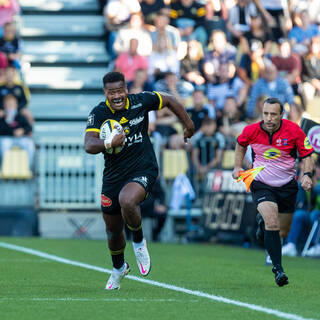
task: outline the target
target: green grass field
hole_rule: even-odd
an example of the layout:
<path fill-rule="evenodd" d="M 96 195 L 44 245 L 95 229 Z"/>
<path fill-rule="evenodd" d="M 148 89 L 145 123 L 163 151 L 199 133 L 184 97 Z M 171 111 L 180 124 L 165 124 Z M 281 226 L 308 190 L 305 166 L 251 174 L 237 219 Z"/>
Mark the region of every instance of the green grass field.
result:
<path fill-rule="evenodd" d="M 270 267 L 264 266 L 264 251 L 229 246 L 206 244 L 191 244 L 185 245 L 150 243 L 149 248 L 152 261 L 152 271 L 146 279 L 156 281 L 144 283 L 131 276 L 139 276 L 131 244 L 127 243 L 126 258 L 131 267 L 130 277 L 123 280 L 120 291 L 105 292 L 104 287 L 109 274 L 82 267 L 51 260 L 35 255 L 5 248 L 1 244 L 5 242 L 32 249 L 74 261 L 106 269 L 112 269 L 106 246 L 104 241 L 72 240 L 55 240 L 32 238 L 0 238 L 0 315 L 0 320 L 55 319 L 140 319 L 197 319 L 292 319 L 296 320 L 313 319 L 320 319 L 320 260 L 296 258 L 284 258 L 284 266 L 289 278 L 289 285 L 281 288 L 277 287 Z M 219 300 L 218 296 L 232 300 L 229 304 Z M 251 308 L 266 308 L 259 311 Z M 176 286 L 170 289 L 169 285 Z"/>

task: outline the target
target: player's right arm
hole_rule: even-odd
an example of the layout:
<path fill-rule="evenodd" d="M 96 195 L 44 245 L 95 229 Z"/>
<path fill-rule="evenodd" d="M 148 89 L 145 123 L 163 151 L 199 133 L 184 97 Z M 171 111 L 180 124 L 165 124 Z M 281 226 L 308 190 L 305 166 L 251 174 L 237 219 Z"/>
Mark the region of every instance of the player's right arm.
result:
<path fill-rule="evenodd" d="M 97 154 L 104 151 L 109 148 L 114 147 L 122 146 L 124 142 L 125 138 L 124 132 L 121 133 L 114 136 L 111 141 L 107 141 L 100 138 L 99 134 L 100 132 L 100 128 L 102 124 L 106 117 L 101 117 L 99 109 L 94 108 L 88 117 L 84 144 L 86 152 L 90 154 Z"/>
<path fill-rule="evenodd" d="M 104 151 L 105 149 L 104 140 L 103 140 L 99 138 L 99 133 L 94 131 L 87 131 L 85 135 L 85 151 L 90 154 L 96 154 Z"/>
<path fill-rule="evenodd" d="M 242 146 L 238 143 L 237 143 L 235 151 L 235 159 L 234 168 L 232 173 L 232 177 L 236 180 L 239 176 L 239 172 L 245 170 L 241 167 L 243 166 L 243 161 L 247 148 Z"/>
<path fill-rule="evenodd" d="M 232 173 L 232 177 L 236 180 L 239 176 L 239 172 L 245 170 L 241 167 L 243 166 L 243 162 L 249 142 L 248 135 L 248 127 L 249 126 L 245 127 L 242 133 L 238 136 L 235 152 L 235 157 L 234 168 Z"/>
<path fill-rule="evenodd" d="M 115 135 L 110 143 L 106 144 L 104 140 L 99 138 L 99 133 L 94 131 L 87 131 L 85 135 L 85 151 L 88 153 L 93 154 L 97 154 L 101 152 L 103 152 L 108 148 L 123 146 L 124 141 L 126 136 L 125 136 L 124 132 Z"/>

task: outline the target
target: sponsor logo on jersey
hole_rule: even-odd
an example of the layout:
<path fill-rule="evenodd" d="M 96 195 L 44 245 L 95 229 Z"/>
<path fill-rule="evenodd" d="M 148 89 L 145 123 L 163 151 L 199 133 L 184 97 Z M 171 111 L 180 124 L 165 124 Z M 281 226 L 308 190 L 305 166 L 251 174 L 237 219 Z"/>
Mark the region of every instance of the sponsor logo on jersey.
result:
<path fill-rule="evenodd" d="M 143 139 L 142 134 L 141 132 L 137 133 L 136 133 L 132 136 L 127 136 L 127 138 L 126 143 L 128 147 L 134 144 L 135 143 L 142 143 Z"/>
<path fill-rule="evenodd" d="M 128 126 L 124 127 L 123 128 L 124 132 L 126 136 L 128 136 L 130 132 L 130 130 Z"/>
<path fill-rule="evenodd" d="M 129 125 L 132 126 L 136 125 L 143 121 L 144 120 L 144 116 L 139 116 L 141 117 L 135 118 L 129 121 Z"/>
<path fill-rule="evenodd" d="M 312 146 L 308 138 L 306 137 L 304 141 L 304 147 L 307 149 L 311 149 L 312 147 Z"/>
<path fill-rule="evenodd" d="M 87 126 L 92 126 L 94 123 L 94 114 L 92 114 L 88 116 L 87 122 Z"/>
<path fill-rule="evenodd" d="M 104 207 L 110 207 L 112 204 L 112 200 L 108 197 L 102 194 L 101 195 L 101 206 Z"/>
<path fill-rule="evenodd" d="M 148 183 L 148 178 L 145 176 L 140 176 L 142 177 L 137 177 L 132 180 L 133 181 L 139 182 L 141 184 L 145 187 L 147 187 Z"/>
<path fill-rule="evenodd" d="M 137 103 L 139 104 L 133 105 L 129 108 L 131 109 L 135 109 L 141 107 L 142 107 L 142 103 Z"/>
<path fill-rule="evenodd" d="M 119 122 L 121 124 L 123 124 L 129 121 L 124 117 L 123 116 Z"/>
<path fill-rule="evenodd" d="M 276 159 L 280 157 L 281 155 L 281 151 L 275 148 L 271 148 L 267 150 L 266 150 L 263 155 L 265 159 Z"/>

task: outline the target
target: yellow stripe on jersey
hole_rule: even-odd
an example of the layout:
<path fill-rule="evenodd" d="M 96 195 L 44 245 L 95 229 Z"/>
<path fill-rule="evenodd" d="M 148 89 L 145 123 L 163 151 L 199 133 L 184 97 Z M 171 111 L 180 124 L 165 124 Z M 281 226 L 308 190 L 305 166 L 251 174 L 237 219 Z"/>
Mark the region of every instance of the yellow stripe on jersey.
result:
<path fill-rule="evenodd" d="M 162 97 L 161 96 L 159 92 L 155 91 L 152 91 L 157 94 L 159 98 L 159 106 L 158 110 L 161 110 L 163 105 Z"/>
<path fill-rule="evenodd" d="M 96 132 L 100 133 L 100 129 L 94 128 L 89 128 L 85 130 L 87 131 L 85 132 Z"/>

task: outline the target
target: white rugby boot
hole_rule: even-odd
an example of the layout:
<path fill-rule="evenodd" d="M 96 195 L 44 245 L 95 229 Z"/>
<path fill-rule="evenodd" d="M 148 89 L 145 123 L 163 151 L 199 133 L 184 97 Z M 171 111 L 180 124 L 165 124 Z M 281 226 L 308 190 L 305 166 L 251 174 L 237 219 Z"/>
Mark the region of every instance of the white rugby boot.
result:
<path fill-rule="evenodd" d="M 140 272 L 143 276 L 147 276 L 149 274 L 151 267 L 151 263 L 150 258 L 147 247 L 146 241 L 144 238 L 141 244 L 138 244 L 133 242 L 133 247 L 136 258 L 137 264 Z"/>
<path fill-rule="evenodd" d="M 107 290 L 111 290 L 120 289 L 120 283 L 123 278 L 129 273 L 130 269 L 129 264 L 126 262 L 125 262 L 123 267 L 119 270 L 114 268 L 107 282 L 105 289 Z"/>

